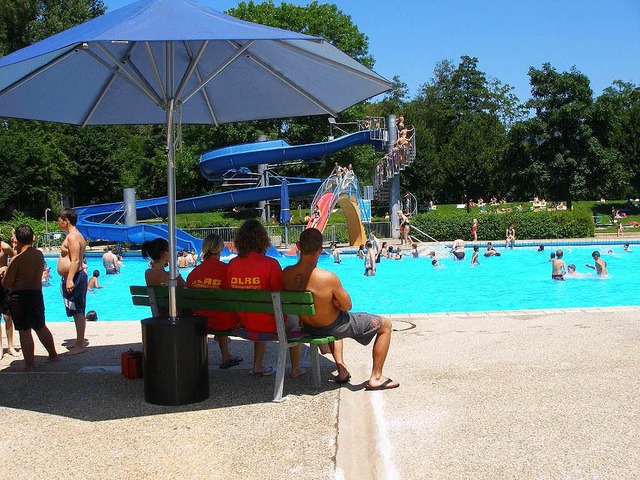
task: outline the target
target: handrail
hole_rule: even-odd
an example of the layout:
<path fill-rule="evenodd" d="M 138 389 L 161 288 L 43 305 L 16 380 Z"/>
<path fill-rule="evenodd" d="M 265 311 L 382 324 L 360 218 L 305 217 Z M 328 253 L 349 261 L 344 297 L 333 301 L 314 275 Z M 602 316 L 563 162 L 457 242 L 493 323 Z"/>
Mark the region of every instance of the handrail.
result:
<path fill-rule="evenodd" d="M 361 217 L 364 217 L 365 213 L 364 201 L 360 192 L 360 188 L 357 178 L 353 172 L 348 171 L 342 175 L 334 174 L 330 175 L 321 185 L 312 201 L 310 211 L 314 211 L 316 205 L 321 197 L 331 191 L 331 196 L 330 205 L 335 205 L 339 197 L 343 193 L 349 197 L 355 196 L 358 207 Z"/>
<path fill-rule="evenodd" d="M 450 248 L 445 244 L 432 237 L 428 234 L 412 224 L 411 226 L 411 230 L 414 230 L 424 235 L 432 241 L 448 249 Z M 420 243 L 424 243 L 426 242 L 422 242 Z"/>
<path fill-rule="evenodd" d="M 417 215 L 418 211 L 418 205 L 417 198 L 411 192 L 407 191 L 406 190 L 405 196 L 409 195 L 409 201 L 407 211 L 407 215 L 412 216 L 413 216 Z"/>

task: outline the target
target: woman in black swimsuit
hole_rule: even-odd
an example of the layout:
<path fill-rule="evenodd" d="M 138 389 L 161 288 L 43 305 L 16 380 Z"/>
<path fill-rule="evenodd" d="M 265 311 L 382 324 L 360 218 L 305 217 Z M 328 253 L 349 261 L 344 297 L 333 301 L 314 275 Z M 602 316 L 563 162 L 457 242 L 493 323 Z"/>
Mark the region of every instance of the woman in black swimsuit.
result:
<path fill-rule="evenodd" d="M 410 222 L 408 217 L 400 210 L 398 210 L 398 215 L 400 222 L 400 232 L 402 235 L 401 246 L 405 243 L 410 246 L 410 240 L 409 236 L 410 230 Z"/>

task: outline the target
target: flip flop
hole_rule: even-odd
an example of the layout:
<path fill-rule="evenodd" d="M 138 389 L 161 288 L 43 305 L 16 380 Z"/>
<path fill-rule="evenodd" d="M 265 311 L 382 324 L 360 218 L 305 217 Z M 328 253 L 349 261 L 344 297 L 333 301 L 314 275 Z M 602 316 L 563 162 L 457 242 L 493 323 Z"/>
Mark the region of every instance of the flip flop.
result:
<path fill-rule="evenodd" d="M 219 367 L 221 369 L 227 369 L 231 367 L 235 366 L 239 364 L 243 361 L 243 358 L 238 356 L 239 357 L 234 357 L 223 362 Z"/>
<path fill-rule="evenodd" d="M 267 366 L 265 371 L 263 372 L 256 373 L 252 371 L 251 372 L 252 375 L 261 376 L 266 376 L 274 374 L 276 372 L 276 368 L 275 368 L 271 366 Z"/>
<path fill-rule="evenodd" d="M 377 386 L 370 386 L 368 383 L 364 390 L 366 390 L 371 391 L 393 389 L 399 387 L 400 385 L 399 383 L 392 380 L 393 379 L 388 378 L 386 381 L 381 384 Z"/>
<path fill-rule="evenodd" d="M 336 384 L 341 385 L 349 383 L 351 376 L 349 373 L 344 379 L 339 379 L 337 375 L 334 379 L 334 380 Z"/>

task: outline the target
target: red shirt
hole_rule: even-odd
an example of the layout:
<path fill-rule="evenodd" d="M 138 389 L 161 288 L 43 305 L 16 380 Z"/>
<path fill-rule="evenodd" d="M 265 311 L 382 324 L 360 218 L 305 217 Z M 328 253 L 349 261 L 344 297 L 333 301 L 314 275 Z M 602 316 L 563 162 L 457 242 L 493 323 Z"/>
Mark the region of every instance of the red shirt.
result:
<path fill-rule="evenodd" d="M 227 271 L 228 265 L 215 258 L 211 257 L 206 259 L 189 274 L 186 283 L 189 288 L 218 289 L 228 289 Z M 226 312 L 210 310 L 194 310 L 195 315 L 207 317 L 207 328 L 211 330 L 226 330 L 235 327 L 237 323 L 237 316 L 232 312 Z"/>
<path fill-rule="evenodd" d="M 277 291 L 282 290 L 282 269 L 278 261 L 265 255 L 254 252 L 250 252 L 246 257 L 237 257 L 231 260 L 228 265 L 227 276 L 230 289 L 243 289 Z M 239 319 L 247 329 L 262 332 L 274 332 L 276 328 L 274 315 L 261 313 L 237 313 Z"/>

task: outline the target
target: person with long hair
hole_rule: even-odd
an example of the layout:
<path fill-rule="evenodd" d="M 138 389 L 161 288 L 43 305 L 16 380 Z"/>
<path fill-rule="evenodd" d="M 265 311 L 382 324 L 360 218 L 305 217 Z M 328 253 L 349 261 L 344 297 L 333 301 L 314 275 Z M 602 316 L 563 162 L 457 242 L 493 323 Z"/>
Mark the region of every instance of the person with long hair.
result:
<path fill-rule="evenodd" d="M 402 236 L 401 241 L 401 245 L 405 244 L 410 245 L 411 242 L 409 237 L 410 231 L 410 221 L 408 217 L 399 209 L 397 213 L 399 218 L 400 225 L 399 229 Z"/>
<path fill-rule="evenodd" d="M 141 253 L 144 259 L 150 258 L 150 268 L 145 271 L 145 281 L 147 286 L 160 286 L 167 285 L 170 278 L 170 272 L 167 272 L 165 269 L 169 261 L 169 245 L 167 240 L 163 238 L 157 238 L 150 241 L 145 241 L 141 246 Z M 177 281 L 177 287 L 184 287 L 186 284 L 182 277 L 178 274 Z"/>
<path fill-rule="evenodd" d="M 224 243 L 218 234 L 210 234 L 204 239 L 202 249 L 202 261 L 187 277 L 186 283 L 189 288 L 210 289 L 228 289 L 227 269 L 228 265 L 219 259 L 224 248 Z M 231 312 L 207 310 L 195 310 L 193 314 L 207 318 L 207 329 L 220 331 L 230 329 L 236 326 L 237 322 L 236 316 Z M 229 350 L 229 337 L 225 335 L 216 335 L 214 339 L 218 342 L 222 358 L 220 369 L 226 369 L 239 364 L 244 358 L 232 355 Z"/>
<path fill-rule="evenodd" d="M 230 289 L 237 289 L 278 291 L 282 290 L 282 269 L 278 261 L 265 255 L 271 243 L 264 227 L 258 220 L 249 219 L 238 230 L 234 241 L 238 256 L 229 262 L 227 271 Z M 242 325 L 249 330 L 266 333 L 276 332 L 275 318 L 273 314 L 241 312 L 237 314 Z M 263 362 L 266 345 L 264 342 L 254 342 L 254 358 L 252 371 L 253 375 L 269 375 L 275 372 L 275 368 L 270 366 L 264 367 Z M 302 375 L 306 372 L 299 366 L 301 346 L 290 347 L 292 370 L 291 374 L 294 378 Z"/>

